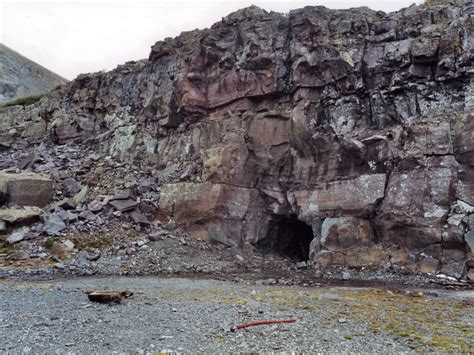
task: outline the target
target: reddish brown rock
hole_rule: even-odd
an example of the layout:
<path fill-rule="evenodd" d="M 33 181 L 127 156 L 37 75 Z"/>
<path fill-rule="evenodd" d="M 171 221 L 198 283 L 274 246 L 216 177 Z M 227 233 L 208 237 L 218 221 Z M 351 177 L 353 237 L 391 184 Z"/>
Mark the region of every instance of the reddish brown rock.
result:
<path fill-rule="evenodd" d="M 313 190 L 299 191 L 295 192 L 296 199 L 301 208 L 302 217 L 309 219 L 316 216 L 322 216 L 326 215 L 330 216 L 343 214 L 361 216 L 369 214 L 373 209 L 377 201 L 383 198 L 386 179 L 385 174 L 377 174 L 375 175 L 364 175 L 354 179 L 330 182 L 320 188 L 314 188 Z"/>
<path fill-rule="evenodd" d="M 439 264 L 439 260 L 432 258 L 424 258 L 421 262 L 419 267 L 419 271 L 423 273 L 425 273 L 436 274 Z"/>
<path fill-rule="evenodd" d="M 377 245 L 373 233 L 369 220 L 358 218 L 346 217 L 340 218 L 326 218 L 322 224 L 321 229 L 321 236 L 317 243 L 313 244 L 315 249 L 312 259 L 318 268 L 322 268 L 326 267 L 329 260 L 331 264 L 348 265 L 355 267 L 379 266 L 389 260 L 389 253 L 381 245 Z M 327 254 L 328 250 L 332 254 Z"/>
<path fill-rule="evenodd" d="M 70 257 L 73 246 L 71 249 L 71 242 L 67 241 L 65 242 L 54 242 L 51 247 L 50 249 L 53 254 L 58 257 L 62 259 L 65 259 Z"/>
<path fill-rule="evenodd" d="M 154 181 L 142 191 L 160 191 L 159 210 L 195 237 L 221 242 L 240 254 L 270 247 L 275 252 L 303 250 L 312 263 L 322 268 L 338 265 L 349 267 L 394 268 L 407 272 L 447 270 L 459 275 L 459 264 L 470 259 L 466 242 L 472 231 L 469 221 L 474 213 L 473 188 L 473 54 L 467 36 L 472 30 L 470 1 L 461 0 L 453 2 L 432 1 L 388 14 L 362 8 L 341 10 L 313 7 L 295 10 L 286 15 L 266 11 L 254 6 L 232 13 L 208 29 L 191 31 L 155 43 L 147 60 L 126 63 L 109 72 L 81 75 L 54 95 L 23 109 L 0 110 L 0 145 L 18 148 L 25 144 L 19 137 L 43 131 L 39 124 L 28 131 L 25 127 L 39 117 L 47 117 L 46 144 L 78 142 L 98 151 L 97 158 L 111 156 L 122 161 L 124 166 L 151 167 Z M 108 203 L 120 211 L 141 210 L 145 202 L 130 192 L 140 185 L 132 175 L 119 189 L 130 188 L 127 193 Z M 75 196 L 77 206 L 86 205 L 98 185 L 101 170 L 89 172 L 93 159 L 84 160 L 81 170 L 91 185 Z M 69 196 L 78 191 L 64 180 Z M 97 161 L 107 165 L 108 157 Z"/>
<path fill-rule="evenodd" d="M 368 220 L 349 217 L 345 217 L 341 218 L 326 218 L 323 223 L 321 229 L 321 237 L 320 242 L 322 247 L 331 251 L 346 252 L 356 247 L 367 247 L 373 245 L 373 240 L 372 231 Z"/>
<path fill-rule="evenodd" d="M 22 206 L 35 206 L 42 207 L 51 202 L 53 191 L 53 181 L 50 179 L 41 175 L 33 173 L 24 173 L 14 174 L 12 173 L 0 172 L 0 190 L 4 190 L 6 193 L 6 198 L 9 203 Z"/>

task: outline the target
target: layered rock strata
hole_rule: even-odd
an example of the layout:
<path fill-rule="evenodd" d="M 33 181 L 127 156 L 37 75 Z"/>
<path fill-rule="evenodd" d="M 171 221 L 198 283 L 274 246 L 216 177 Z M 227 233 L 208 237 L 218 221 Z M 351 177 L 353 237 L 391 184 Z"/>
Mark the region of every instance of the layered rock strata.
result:
<path fill-rule="evenodd" d="M 195 237 L 223 243 L 246 255 L 289 235 L 301 242 L 298 234 L 284 232 L 299 222 L 311 227 L 311 243 L 307 250 L 311 263 L 318 269 L 340 264 L 348 267 L 389 268 L 411 272 L 443 273 L 458 278 L 472 276 L 474 213 L 474 54 L 473 21 L 474 7 L 470 1 L 452 0 L 414 6 L 389 14 L 368 9 L 332 10 L 322 7 L 308 7 L 282 14 L 251 7 L 229 15 L 209 29 L 190 31 L 154 44 L 148 60 L 127 63 L 110 72 L 83 75 L 31 106 L 0 110 L 0 145 L 5 149 L 21 149 L 47 139 L 57 144 L 86 143 L 104 153 L 151 170 L 161 188 L 160 209 Z"/>

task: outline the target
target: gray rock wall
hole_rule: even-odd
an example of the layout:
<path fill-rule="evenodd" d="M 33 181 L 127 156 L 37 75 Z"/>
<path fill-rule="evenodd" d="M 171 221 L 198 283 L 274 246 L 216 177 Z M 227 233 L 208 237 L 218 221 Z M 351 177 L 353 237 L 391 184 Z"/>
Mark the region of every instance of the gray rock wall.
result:
<path fill-rule="evenodd" d="M 389 14 L 362 8 L 335 11 L 322 7 L 305 7 L 285 15 L 250 7 L 231 14 L 209 29 L 182 33 L 179 37 L 155 43 L 147 60 L 127 63 L 110 72 L 83 75 L 35 105 L 24 108 L 15 107 L 0 111 L 0 145 L 10 150 L 47 139 L 59 144 L 77 142 L 89 144 L 104 153 L 153 168 L 161 188 L 160 208 L 197 238 L 206 238 L 248 252 L 276 233 L 275 224 L 286 218 L 295 218 L 312 226 L 314 237 L 309 256 L 315 267 L 324 268 L 333 265 L 379 268 L 390 266 L 410 273 L 419 271 L 463 277 L 472 265 L 472 248 L 465 238 L 472 231 L 474 160 L 473 4 L 463 0 L 414 6 Z"/>

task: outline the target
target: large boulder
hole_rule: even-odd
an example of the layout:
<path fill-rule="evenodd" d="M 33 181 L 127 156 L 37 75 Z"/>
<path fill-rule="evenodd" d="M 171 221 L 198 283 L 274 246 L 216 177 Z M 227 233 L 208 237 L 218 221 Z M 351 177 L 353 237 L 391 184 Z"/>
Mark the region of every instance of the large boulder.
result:
<path fill-rule="evenodd" d="M 53 194 L 53 181 L 49 178 L 35 173 L 27 172 L 15 174 L 15 173 L 0 172 L 0 191 L 4 191 L 6 203 L 22 206 L 34 206 L 43 207 L 51 202 Z"/>
<path fill-rule="evenodd" d="M 311 261 L 318 267 L 323 268 L 331 264 L 336 264 L 354 267 L 378 267 L 385 262 L 389 260 L 389 253 L 377 244 L 369 220 L 365 219 L 350 217 L 342 217 L 340 218 L 326 218 L 322 224 L 320 236 L 316 243 L 312 243 L 312 250 L 310 250 Z"/>
<path fill-rule="evenodd" d="M 31 208 L 19 209 L 0 209 L 0 220 L 13 224 L 33 221 L 38 220 L 43 211 L 37 207 L 29 207 Z"/>

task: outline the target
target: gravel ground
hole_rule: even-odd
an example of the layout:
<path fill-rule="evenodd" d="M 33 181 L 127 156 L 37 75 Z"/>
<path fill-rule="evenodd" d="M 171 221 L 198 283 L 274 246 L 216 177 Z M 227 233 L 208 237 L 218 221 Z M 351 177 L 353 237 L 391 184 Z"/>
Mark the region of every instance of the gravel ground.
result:
<path fill-rule="evenodd" d="M 393 352 L 444 350 L 473 351 L 474 297 L 473 291 L 415 291 L 375 288 L 323 287 L 319 288 L 252 285 L 203 279 L 144 277 L 84 277 L 57 281 L 27 282 L 3 281 L 0 285 L 0 351 L 9 353 L 26 352 L 38 353 L 141 352 L 170 351 L 176 352 L 271 351 L 312 351 Z M 131 290 L 135 295 L 118 305 L 106 305 L 89 302 L 84 291 L 100 289 Z M 266 319 L 295 319 L 296 323 L 258 326 L 231 332 L 231 326 Z"/>

